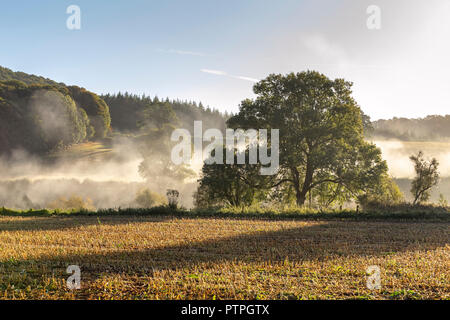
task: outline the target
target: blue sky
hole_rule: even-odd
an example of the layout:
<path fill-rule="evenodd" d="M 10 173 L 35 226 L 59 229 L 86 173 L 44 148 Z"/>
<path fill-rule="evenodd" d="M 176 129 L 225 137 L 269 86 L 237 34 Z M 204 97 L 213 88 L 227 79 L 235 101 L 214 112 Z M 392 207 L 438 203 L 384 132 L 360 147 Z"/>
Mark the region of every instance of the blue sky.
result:
<path fill-rule="evenodd" d="M 415 1 L 361 0 L 230 0 L 226 1 L 206 0 L 132 0 L 128 1 L 110 0 L 46 0 L 34 1 L 2 1 L 0 12 L 0 31 L 1 37 L 0 64 L 13 70 L 41 75 L 62 82 L 79 85 L 98 93 L 125 91 L 200 101 L 218 109 L 236 112 L 240 101 L 253 96 L 252 87 L 255 81 L 273 73 L 283 73 L 313 69 L 332 77 L 342 77 L 354 82 L 354 94 L 361 107 L 375 119 L 396 116 L 420 117 L 429 114 L 450 114 L 450 81 L 448 76 L 450 49 L 450 0 Z M 368 30 L 366 9 L 371 3 L 381 7 L 381 30 Z M 66 8 L 73 4 L 81 8 L 81 30 L 68 30 Z"/>

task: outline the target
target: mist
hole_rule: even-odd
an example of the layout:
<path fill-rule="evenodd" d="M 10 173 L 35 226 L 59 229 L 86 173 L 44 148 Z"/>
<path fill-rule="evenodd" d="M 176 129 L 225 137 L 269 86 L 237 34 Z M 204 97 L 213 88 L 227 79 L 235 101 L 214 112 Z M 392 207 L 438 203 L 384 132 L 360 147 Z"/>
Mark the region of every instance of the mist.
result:
<path fill-rule="evenodd" d="M 185 181 L 179 181 L 161 176 L 145 179 L 139 172 L 139 166 L 143 160 L 139 147 L 133 140 L 125 137 L 117 137 L 112 140 L 112 144 L 109 149 L 96 149 L 91 154 L 85 155 L 76 150 L 79 146 L 74 146 L 76 152 L 65 151 L 48 157 L 35 156 L 22 150 L 17 150 L 7 157 L 0 157 L 0 206 L 24 210 L 32 208 L 36 209 L 45 208 L 57 200 L 62 198 L 79 197 L 88 202 L 96 209 L 140 207 L 135 198 L 139 192 L 146 189 L 159 194 L 164 198 L 167 189 L 177 189 L 180 193 L 180 205 L 190 209 L 193 205 L 193 194 L 197 188 L 196 178 Z M 410 181 L 415 175 L 413 165 L 408 157 L 422 150 L 427 158 L 436 157 L 440 163 L 439 169 L 445 185 L 450 175 L 450 143 L 442 142 L 410 142 L 378 140 L 373 142 L 382 150 L 383 158 L 387 161 L 390 173 L 398 182 L 403 192 L 408 197 Z M 201 165 L 194 165 L 193 168 L 197 175 L 201 169 Z M 447 193 L 440 185 L 437 192 Z M 88 142 L 87 146 L 96 145 Z M 434 199 L 439 195 L 435 192 Z"/>
<path fill-rule="evenodd" d="M 396 178 L 413 178 L 415 174 L 413 163 L 408 159 L 411 155 L 416 154 L 420 151 L 423 151 L 426 158 L 435 158 L 440 162 L 439 171 L 442 178 L 450 177 L 450 142 L 406 142 L 395 140 L 375 140 L 374 142 L 382 151 L 382 156 L 387 162 L 389 167 L 389 171 L 392 176 Z"/>
<path fill-rule="evenodd" d="M 196 180 L 185 182 L 162 177 L 145 179 L 139 174 L 139 166 L 143 160 L 137 144 L 130 139 L 122 137 L 114 138 L 110 149 L 97 149 L 86 155 L 79 151 L 80 145 L 73 146 L 74 151 L 71 149 L 57 153 L 47 157 L 35 156 L 23 150 L 16 150 L 9 156 L 0 157 L 0 206 L 16 209 L 38 209 L 48 207 L 50 203 L 62 198 L 78 197 L 91 204 L 95 209 L 140 207 L 136 200 L 138 192 L 147 189 L 164 197 L 167 189 L 177 189 L 180 193 L 180 204 L 187 208 L 192 207 L 192 196 L 196 188 Z M 88 143 L 81 146 L 88 147 L 95 146 L 95 143 Z"/>

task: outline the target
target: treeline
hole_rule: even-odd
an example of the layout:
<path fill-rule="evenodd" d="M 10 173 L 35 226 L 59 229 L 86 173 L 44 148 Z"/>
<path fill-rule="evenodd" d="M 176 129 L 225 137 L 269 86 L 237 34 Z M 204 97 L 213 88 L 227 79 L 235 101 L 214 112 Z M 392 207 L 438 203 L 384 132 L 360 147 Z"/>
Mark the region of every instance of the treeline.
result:
<path fill-rule="evenodd" d="M 6 81 L 15 80 L 20 81 L 26 84 L 39 84 L 44 85 L 61 86 L 65 86 L 65 84 L 63 83 L 58 83 L 50 79 L 39 76 L 29 74 L 22 72 L 15 72 L 7 68 L 0 66 L 0 81 Z"/>
<path fill-rule="evenodd" d="M 0 154 L 8 153 L 15 149 L 21 148 L 30 152 L 40 154 L 95 138 L 103 138 L 110 129 L 110 120 L 109 109 L 105 102 L 93 93 L 81 88 L 74 86 L 67 87 L 59 85 L 37 84 L 28 84 L 17 80 L 0 81 Z"/>
<path fill-rule="evenodd" d="M 118 134 L 131 134 L 136 136 L 148 133 L 149 127 L 157 127 L 163 124 L 193 130 L 194 121 L 202 120 L 204 128 L 217 128 L 225 131 L 226 121 L 230 116 L 197 102 L 165 99 L 161 100 L 157 97 L 140 96 L 126 92 L 110 95 L 99 96 L 83 88 L 75 86 L 69 86 L 41 77 L 20 72 L 14 72 L 9 69 L 0 67 L 0 154 L 7 154 L 16 149 L 23 149 L 29 152 L 40 154 L 51 152 L 68 146 L 86 141 L 99 140 L 114 132 Z"/>
<path fill-rule="evenodd" d="M 376 138 L 391 139 L 396 139 L 404 141 L 427 141 L 446 140 L 450 139 L 450 115 L 440 116 L 442 115 L 433 115 L 423 118 L 416 119 L 400 118 L 395 118 L 388 120 L 380 120 L 372 122 L 373 131 L 372 132 L 372 136 Z"/>
<path fill-rule="evenodd" d="M 209 106 L 205 107 L 200 101 L 199 105 L 195 102 L 170 99 L 160 99 L 156 96 L 152 98 L 151 96 L 131 94 L 126 92 L 112 95 L 108 94 L 100 97 L 109 105 L 112 122 L 112 127 L 114 131 L 118 131 L 124 133 L 135 133 L 146 125 L 145 119 L 148 119 L 149 112 L 152 119 L 155 123 L 165 123 L 169 121 L 176 127 L 180 127 L 192 131 L 194 122 L 200 120 L 203 122 L 203 126 L 207 128 L 217 128 L 225 131 L 226 121 L 230 116 L 227 112 L 224 114 L 215 109 L 211 109 Z"/>

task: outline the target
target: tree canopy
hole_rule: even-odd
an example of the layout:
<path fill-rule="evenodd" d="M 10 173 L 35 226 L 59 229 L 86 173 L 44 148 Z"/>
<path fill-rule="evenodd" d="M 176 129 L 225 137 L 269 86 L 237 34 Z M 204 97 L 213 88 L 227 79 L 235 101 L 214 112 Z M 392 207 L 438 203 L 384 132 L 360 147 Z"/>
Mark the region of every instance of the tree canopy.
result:
<path fill-rule="evenodd" d="M 45 153 L 61 147 L 82 142 L 93 137 L 102 138 L 109 129 L 109 111 L 106 103 L 94 94 L 84 89 L 76 87 L 69 88 L 58 85 L 48 85 L 32 84 L 28 85 L 23 82 L 15 80 L 0 81 L 0 153 L 8 153 L 15 149 L 21 148 L 31 153 Z"/>
<path fill-rule="evenodd" d="M 228 120 L 228 124 L 231 128 L 280 129 L 280 169 L 276 177 L 275 187 L 286 183 L 293 188 L 297 205 L 303 205 L 307 198 L 308 193 L 327 184 L 338 186 L 344 189 L 354 198 L 362 193 L 367 192 L 381 182 L 382 177 L 387 175 L 387 163 L 381 159 L 381 151 L 374 145 L 365 141 L 363 135 L 362 112 L 352 96 L 351 83 L 341 79 L 332 80 L 315 71 L 300 72 L 283 75 L 272 74 L 254 86 L 254 92 L 257 96 L 255 100 L 243 100 L 239 113 Z"/>

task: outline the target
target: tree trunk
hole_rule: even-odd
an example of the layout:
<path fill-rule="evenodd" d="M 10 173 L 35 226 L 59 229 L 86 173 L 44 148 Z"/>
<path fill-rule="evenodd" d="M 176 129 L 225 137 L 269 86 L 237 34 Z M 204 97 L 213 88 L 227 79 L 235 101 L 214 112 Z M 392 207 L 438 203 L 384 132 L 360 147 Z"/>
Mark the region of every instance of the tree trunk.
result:
<path fill-rule="evenodd" d="M 298 170 L 294 167 L 291 168 L 291 169 L 293 184 L 294 189 L 296 193 L 296 202 L 298 206 L 302 206 L 304 202 L 304 199 L 302 203 L 300 188 L 300 183 L 299 179 L 300 179 Z"/>
<path fill-rule="evenodd" d="M 308 192 L 311 190 L 311 186 L 313 181 L 313 177 L 314 171 L 309 161 L 307 160 L 306 170 L 305 175 L 305 179 L 302 185 L 302 188 L 300 188 L 300 175 L 296 167 L 291 169 L 293 176 L 294 186 L 296 193 L 296 201 L 298 206 L 304 206 L 307 196 Z"/>
<path fill-rule="evenodd" d="M 306 199 L 306 195 L 305 195 L 299 190 L 298 189 L 296 196 L 296 201 L 298 206 L 303 206 L 305 203 Z"/>
<path fill-rule="evenodd" d="M 296 167 L 291 169 L 293 176 L 293 184 L 296 194 L 296 202 L 297 206 L 302 206 L 305 204 L 306 198 L 306 192 L 303 192 L 304 186 L 301 190 L 300 185 L 300 175 Z"/>

